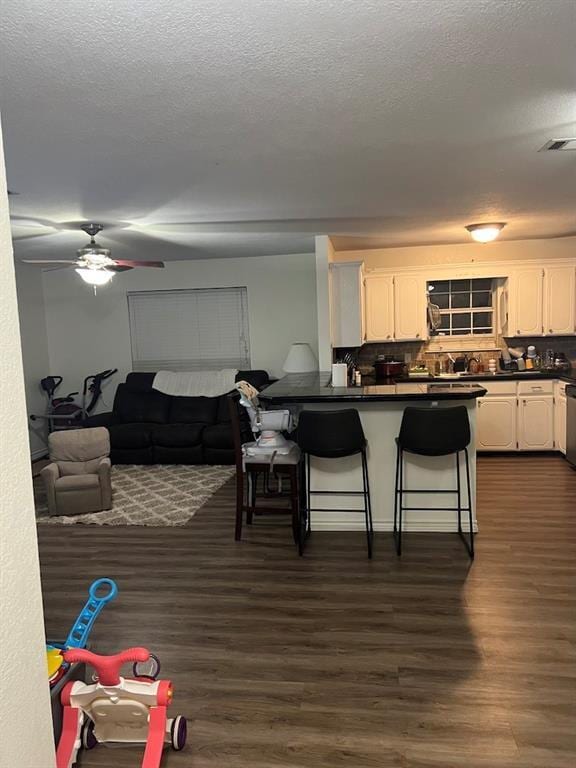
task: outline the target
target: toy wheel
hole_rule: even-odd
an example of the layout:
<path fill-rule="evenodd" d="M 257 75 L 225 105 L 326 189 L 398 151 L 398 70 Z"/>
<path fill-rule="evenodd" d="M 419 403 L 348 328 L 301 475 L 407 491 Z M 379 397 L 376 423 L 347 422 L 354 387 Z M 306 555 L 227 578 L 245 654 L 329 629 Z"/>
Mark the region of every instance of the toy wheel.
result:
<path fill-rule="evenodd" d="M 87 719 L 82 725 L 81 736 L 81 742 L 84 749 L 89 750 L 94 748 L 98 743 L 96 738 L 94 734 L 94 723 L 91 719 Z"/>
<path fill-rule="evenodd" d="M 186 743 L 187 733 L 187 721 L 183 716 L 179 715 L 174 718 L 171 727 L 171 743 L 174 750 L 181 751 L 184 747 Z"/>
<path fill-rule="evenodd" d="M 137 678 L 147 678 L 153 681 L 156 680 L 160 672 L 161 665 L 157 656 L 151 653 L 149 660 L 145 662 L 136 662 L 133 666 L 133 675 Z"/>

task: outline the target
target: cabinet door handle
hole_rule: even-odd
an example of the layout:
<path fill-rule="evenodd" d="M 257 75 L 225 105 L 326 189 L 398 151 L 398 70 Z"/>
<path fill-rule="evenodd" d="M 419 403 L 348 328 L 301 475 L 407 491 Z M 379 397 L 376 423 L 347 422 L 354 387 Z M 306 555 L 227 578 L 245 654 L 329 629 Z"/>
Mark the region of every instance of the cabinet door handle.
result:
<path fill-rule="evenodd" d="M 420 334 L 418 332 L 416 335 L 416 338 L 420 338 Z"/>
<path fill-rule="evenodd" d="M 553 329 L 549 329 L 549 333 L 552 334 L 553 334 Z"/>
<path fill-rule="evenodd" d="M 517 335 L 520 335 L 521 331 L 519 330 L 517 330 Z"/>

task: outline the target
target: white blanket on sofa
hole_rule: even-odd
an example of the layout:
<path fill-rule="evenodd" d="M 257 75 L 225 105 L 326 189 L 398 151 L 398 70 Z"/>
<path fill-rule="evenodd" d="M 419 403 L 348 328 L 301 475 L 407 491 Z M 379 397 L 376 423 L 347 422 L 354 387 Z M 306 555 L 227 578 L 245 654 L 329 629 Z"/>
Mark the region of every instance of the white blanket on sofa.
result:
<path fill-rule="evenodd" d="M 224 369 L 216 371 L 182 372 L 160 371 L 156 373 L 152 386 L 155 389 L 168 395 L 177 396 L 188 396 L 197 397 L 201 396 L 216 397 L 228 393 L 234 389 L 235 379 L 238 369 Z"/>

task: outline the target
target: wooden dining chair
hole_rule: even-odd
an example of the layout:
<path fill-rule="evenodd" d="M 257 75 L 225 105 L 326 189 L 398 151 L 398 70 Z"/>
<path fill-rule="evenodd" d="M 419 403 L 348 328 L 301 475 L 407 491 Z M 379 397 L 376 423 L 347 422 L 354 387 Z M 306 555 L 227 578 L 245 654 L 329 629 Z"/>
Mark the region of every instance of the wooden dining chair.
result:
<path fill-rule="evenodd" d="M 235 540 L 241 540 L 244 513 L 248 524 L 252 524 L 254 514 L 292 514 L 292 529 L 294 541 L 299 546 L 300 538 L 300 489 L 301 453 L 297 446 L 288 454 L 263 455 L 256 457 L 244 456 L 243 445 L 254 440 L 249 420 L 239 402 L 240 398 L 237 392 L 229 394 L 228 399 L 234 446 L 236 470 L 236 505 Z M 269 490 L 269 478 L 271 474 L 281 478 L 287 477 L 289 484 L 288 493 L 274 493 Z M 272 498 L 288 498 L 289 507 L 269 504 Z M 268 503 L 258 504 L 258 480 L 262 480 L 262 496 Z"/>

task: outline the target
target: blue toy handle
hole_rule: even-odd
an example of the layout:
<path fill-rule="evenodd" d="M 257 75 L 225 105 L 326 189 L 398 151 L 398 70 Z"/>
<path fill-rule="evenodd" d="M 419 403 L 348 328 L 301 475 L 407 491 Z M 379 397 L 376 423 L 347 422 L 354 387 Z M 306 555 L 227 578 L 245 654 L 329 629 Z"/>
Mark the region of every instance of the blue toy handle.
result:
<path fill-rule="evenodd" d="M 112 579 L 102 578 L 93 582 L 89 589 L 89 598 L 76 619 L 70 632 L 64 644 L 66 648 L 85 648 L 91 630 L 98 616 L 105 605 L 116 597 L 118 590 L 116 583 Z M 98 596 L 98 590 L 103 587 L 110 589 L 106 594 Z"/>

